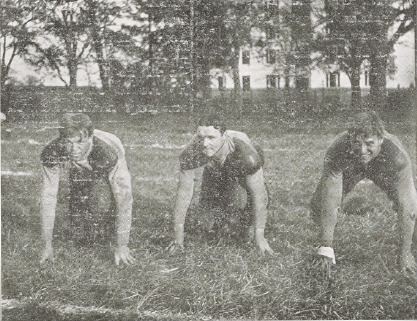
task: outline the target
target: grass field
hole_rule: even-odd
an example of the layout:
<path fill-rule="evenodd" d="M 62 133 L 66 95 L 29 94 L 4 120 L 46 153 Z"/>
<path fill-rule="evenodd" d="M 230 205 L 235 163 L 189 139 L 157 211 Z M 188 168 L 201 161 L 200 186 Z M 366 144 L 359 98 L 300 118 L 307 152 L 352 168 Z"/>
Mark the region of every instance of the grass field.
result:
<path fill-rule="evenodd" d="M 2 288 L 4 320 L 199 320 L 222 319 L 417 319 L 417 281 L 399 273 L 397 269 L 397 219 L 383 193 L 371 184 L 360 184 L 351 195 L 352 199 L 360 196 L 370 208 L 360 215 L 340 214 L 337 228 L 335 248 L 338 264 L 331 281 L 321 279 L 309 267 L 315 250 L 317 231 L 309 217 L 308 204 L 320 174 L 325 149 L 343 126 L 343 119 L 324 122 L 309 120 L 302 122 L 286 122 L 275 119 L 249 116 L 229 121 L 229 127 L 246 132 L 266 150 L 265 173 L 271 199 L 266 235 L 276 255 L 260 257 L 252 244 L 239 244 L 226 238 L 210 243 L 191 228 L 187 234 L 185 254 L 170 255 L 166 249 L 172 239 L 171 215 L 176 189 L 177 158 L 183 145 L 190 139 L 194 127 L 187 115 L 165 115 L 125 119 L 110 114 L 97 118 L 97 128 L 114 133 L 124 142 L 132 175 L 135 198 L 130 246 L 138 262 L 131 266 L 117 267 L 113 264 L 108 245 L 102 242 L 91 246 L 80 246 L 64 239 L 66 206 L 65 195 L 60 198 L 55 231 L 55 264 L 40 266 L 38 262 L 41 249 L 39 215 L 40 166 L 38 161 L 41 148 L 56 135 L 53 122 L 33 122 L 5 125 L 13 129 L 11 137 L 2 140 Z M 399 136 L 414 160 L 415 128 L 404 122 L 386 124 L 390 131 Z M 192 226 L 196 212 L 188 217 L 188 225 Z M 21 176 L 7 175 L 7 171 L 22 172 Z M 416 241 L 412 252 L 417 256 Z M 65 193 L 65 182 L 61 187 Z"/>

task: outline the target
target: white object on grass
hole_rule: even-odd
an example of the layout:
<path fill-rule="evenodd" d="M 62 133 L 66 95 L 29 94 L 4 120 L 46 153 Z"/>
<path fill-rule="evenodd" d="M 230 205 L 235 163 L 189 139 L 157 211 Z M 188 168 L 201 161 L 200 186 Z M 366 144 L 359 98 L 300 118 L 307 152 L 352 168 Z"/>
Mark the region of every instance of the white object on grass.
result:
<path fill-rule="evenodd" d="M 323 246 L 319 248 L 317 254 L 331 259 L 333 264 L 336 264 L 335 256 L 333 248 L 329 247 L 323 247 Z"/>

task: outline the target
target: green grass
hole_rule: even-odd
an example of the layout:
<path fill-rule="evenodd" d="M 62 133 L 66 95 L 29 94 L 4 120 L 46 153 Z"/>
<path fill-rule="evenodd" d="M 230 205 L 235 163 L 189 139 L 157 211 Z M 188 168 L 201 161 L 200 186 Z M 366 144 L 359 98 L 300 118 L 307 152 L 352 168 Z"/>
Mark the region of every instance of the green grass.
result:
<path fill-rule="evenodd" d="M 271 196 L 271 201 L 266 236 L 275 252 L 274 256 L 260 257 L 252 244 L 239 244 L 226 238 L 211 243 L 191 228 L 186 238 L 186 252 L 182 255 L 171 255 L 165 250 L 172 239 L 171 211 L 175 197 L 178 147 L 187 143 L 193 130 L 192 119 L 183 115 L 158 115 L 153 117 L 124 119 L 113 115 L 112 122 L 97 118 L 97 128 L 117 134 L 126 146 L 127 159 L 132 173 L 135 202 L 130 246 L 137 260 L 134 266 L 114 267 L 108 244 L 102 243 L 86 246 L 79 246 L 65 239 L 65 215 L 67 208 L 65 193 L 60 197 L 55 233 L 55 264 L 41 267 L 38 262 L 41 249 L 39 215 L 40 167 L 38 161 L 42 146 L 55 136 L 55 130 L 43 128 L 55 123 L 40 123 L 8 124 L 13 130 L 12 138 L 2 141 L 2 170 L 33 171 L 33 176 L 2 176 L 2 299 L 17 300 L 16 307 L 2 310 L 5 320 L 130 320 L 262 319 L 417 319 L 417 281 L 398 273 L 396 262 L 398 236 L 396 216 L 382 192 L 372 185 L 362 184 L 352 193 L 352 197 L 361 196 L 373 210 L 359 216 L 340 214 L 335 249 L 339 261 L 332 282 L 318 278 L 309 268 L 316 244 L 317 231 L 309 217 L 308 204 L 320 174 L 325 149 L 343 125 L 343 120 L 320 122 L 312 119 L 301 122 L 292 122 L 251 116 L 230 120 L 230 128 L 245 131 L 266 149 L 265 173 Z M 415 129 L 404 123 L 389 123 L 388 128 L 401 139 L 414 160 Z M 190 213 L 187 223 L 192 226 L 198 213 Z M 67 186 L 63 182 L 61 191 L 66 192 Z M 154 144 L 174 147 L 163 149 Z M 29 144 L 29 138 L 41 144 Z M 412 253 L 417 256 L 415 242 Z M 75 308 L 64 307 L 85 307 L 86 311 Z"/>

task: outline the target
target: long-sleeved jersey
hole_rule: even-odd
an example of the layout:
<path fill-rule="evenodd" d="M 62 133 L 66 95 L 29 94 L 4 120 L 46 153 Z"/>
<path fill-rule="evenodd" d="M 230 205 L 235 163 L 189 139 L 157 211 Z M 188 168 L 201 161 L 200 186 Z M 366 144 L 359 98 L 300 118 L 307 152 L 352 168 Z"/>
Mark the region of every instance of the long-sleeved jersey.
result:
<path fill-rule="evenodd" d="M 131 178 L 126 162 L 124 149 L 119 138 L 112 134 L 99 130 L 94 130 L 92 140 L 92 145 L 87 158 L 87 162 L 73 162 L 70 158 L 70 150 L 64 140 L 58 138 L 49 143 L 43 150 L 41 155 L 43 182 L 41 194 L 41 214 L 45 222 L 49 222 L 48 218 L 54 218 L 60 177 L 62 176 L 63 171 L 73 167 L 80 168 L 88 172 L 89 177 L 106 179 L 109 184 L 116 204 L 117 226 L 117 234 L 129 233 L 131 224 L 132 200 Z M 53 228 L 53 221 L 50 226 L 44 226 L 44 228 Z"/>

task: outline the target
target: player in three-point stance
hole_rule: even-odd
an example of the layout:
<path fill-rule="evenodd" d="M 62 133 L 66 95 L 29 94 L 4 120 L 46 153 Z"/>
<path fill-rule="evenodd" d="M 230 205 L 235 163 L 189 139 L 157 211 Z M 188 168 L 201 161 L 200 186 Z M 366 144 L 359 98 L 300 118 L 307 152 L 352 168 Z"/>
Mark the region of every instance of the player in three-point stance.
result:
<path fill-rule="evenodd" d="M 183 248 L 184 238 L 184 225 L 187 211 L 193 195 L 194 185 L 194 178 L 196 169 L 204 166 L 199 206 L 199 215 L 209 217 L 205 227 L 207 231 L 217 230 L 221 227 L 229 226 L 236 231 L 240 230 L 243 234 L 255 236 L 256 245 L 262 254 L 273 252 L 264 236 L 264 231 L 267 218 L 267 209 L 268 197 L 264 180 L 263 169 L 264 160 L 262 150 L 254 145 L 246 134 L 237 131 L 227 130 L 221 119 L 215 115 L 208 115 L 199 120 L 195 136 L 190 143 L 181 154 L 179 159 L 180 167 L 179 180 L 174 211 L 174 222 L 175 240 L 174 245 L 171 249 Z"/>
<path fill-rule="evenodd" d="M 126 162 L 124 149 L 120 140 L 115 135 L 93 128 L 93 124 L 87 115 L 79 113 L 65 114 L 60 122 L 59 137 L 50 142 L 43 150 L 41 154 L 43 183 L 41 193 L 40 210 L 44 247 L 40 263 L 54 259 L 52 241 L 59 182 L 65 170 L 69 170 L 70 190 L 70 217 L 73 219 L 82 215 L 82 219 L 94 212 L 94 188 L 100 180 L 105 180 L 110 188 L 113 200 L 109 201 L 113 203 L 116 216 L 115 220 L 116 244 L 114 255 L 116 266 L 121 262 L 128 264 L 133 263 L 135 259 L 131 256 L 128 246 L 132 216 L 132 197 L 131 178 Z"/>
<path fill-rule="evenodd" d="M 416 263 L 411 251 L 412 240 L 417 210 L 417 192 L 414 184 L 410 158 L 401 143 L 396 137 L 385 130 L 382 122 L 375 112 L 370 111 L 357 114 L 348 130 L 338 135 L 326 153 L 322 175 L 311 202 L 311 213 L 314 220 L 320 227 L 320 246 L 318 253 L 321 263 L 328 267 L 336 263 L 333 247 L 333 240 L 338 210 L 345 195 L 351 191 L 358 182 L 366 178 L 372 181 L 385 192 L 394 205 L 394 210 L 398 213 L 400 245 L 399 254 L 399 262 L 402 270 L 416 273 Z"/>

